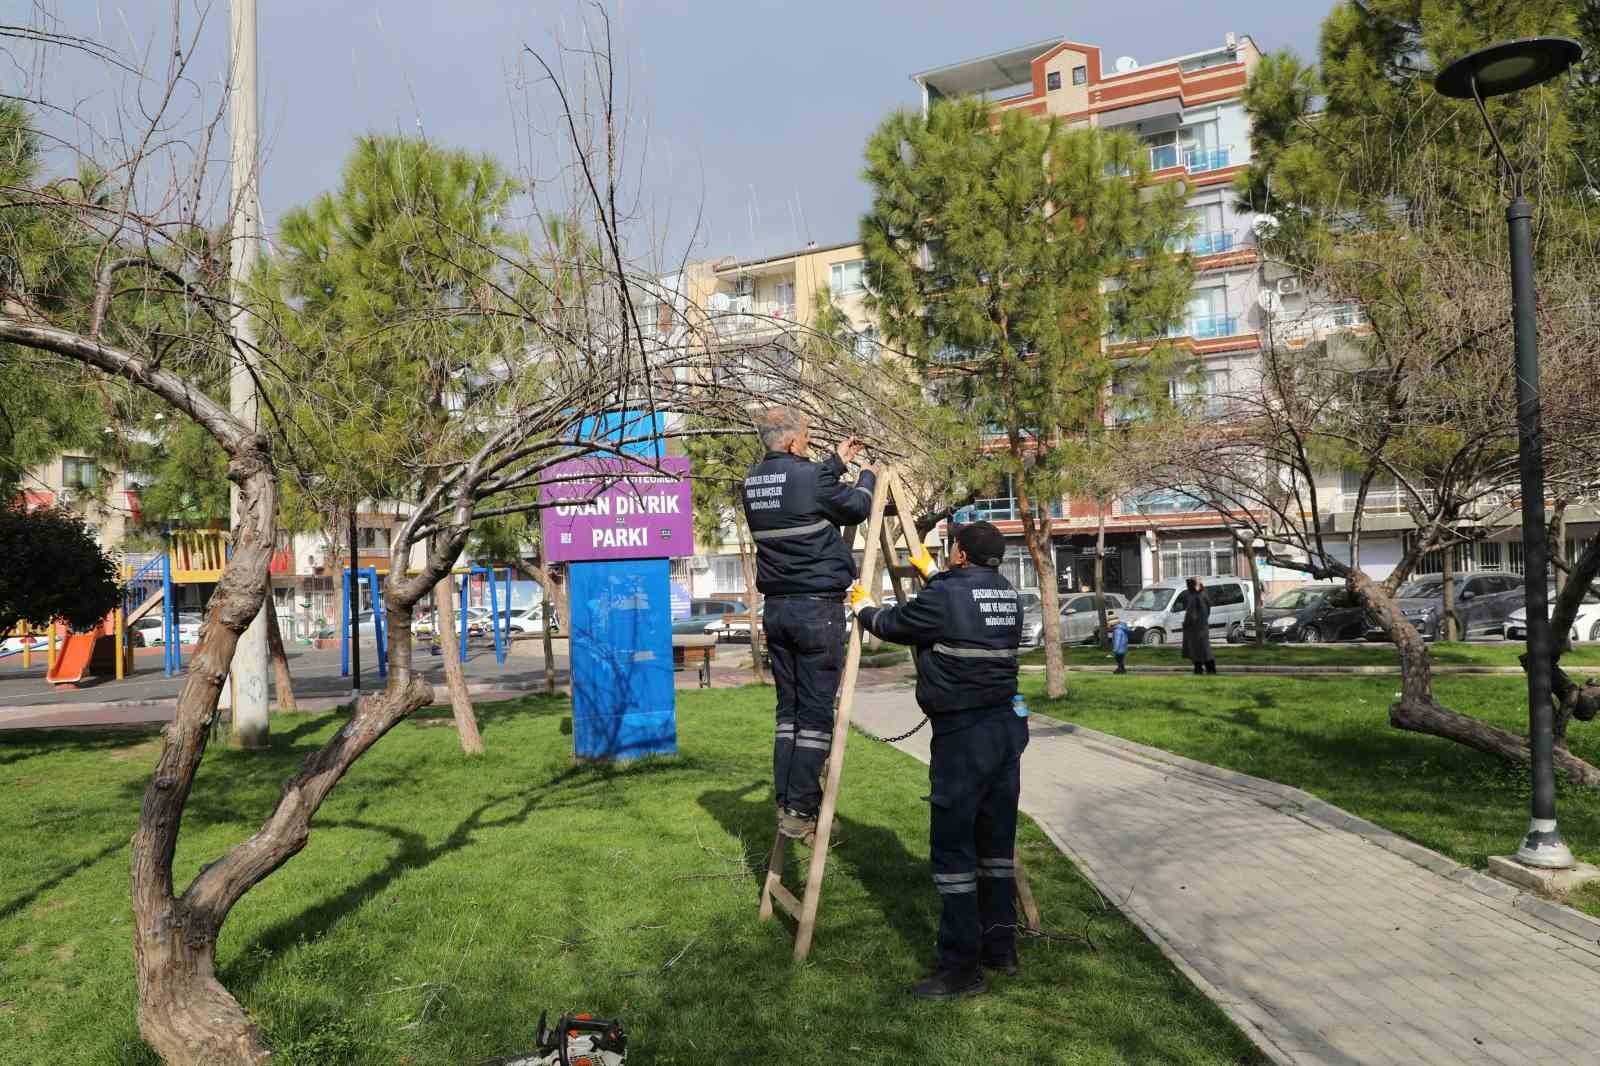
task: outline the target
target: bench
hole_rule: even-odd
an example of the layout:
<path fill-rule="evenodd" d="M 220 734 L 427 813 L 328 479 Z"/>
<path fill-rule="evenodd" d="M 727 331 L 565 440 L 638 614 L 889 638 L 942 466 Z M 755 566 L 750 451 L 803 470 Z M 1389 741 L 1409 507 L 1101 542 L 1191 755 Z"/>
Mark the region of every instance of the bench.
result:
<path fill-rule="evenodd" d="M 714 658 L 717 641 L 714 636 L 691 634 L 673 634 L 672 639 L 674 669 L 694 664 L 698 666 L 699 687 L 705 688 L 711 687 L 711 665 Z"/>

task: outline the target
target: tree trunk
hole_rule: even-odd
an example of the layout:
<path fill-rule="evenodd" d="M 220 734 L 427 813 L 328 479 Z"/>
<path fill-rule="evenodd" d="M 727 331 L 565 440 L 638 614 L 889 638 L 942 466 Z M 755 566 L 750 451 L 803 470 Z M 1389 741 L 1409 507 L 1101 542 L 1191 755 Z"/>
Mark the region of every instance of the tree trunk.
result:
<path fill-rule="evenodd" d="M 1399 651 L 1402 689 L 1399 699 L 1390 706 L 1390 723 L 1396 728 L 1439 737 L 1511 761 L 1526 763 L 1530 760 L 1527 737 L 1456 712 L 1435 702 L 1431 689 L 1431 656 L 1422 635 L 1402 616 L 1389 593 L 1358 570 L 1348 577 L 1352 590 L 1388 629 Z M 1554 753 L 1556 766 L 1566 773 L 1569 779 L 1592 788 L 1600 788 L 1600 769 L 1573 755 L 1559 742 Z"/>
<path fill-rule="evenodd" d="M 543 594 L 542 625 L 541 633 L 544 662 L 544 678 L 545 692 L 553 695 L 557 690 L 553 648 L 552 619 L 556 606 L 554 590 L 548 565 L 541 556 L 540 564 L 535 569 L 520 560 L 513 562 L 513 567 L 526 578 L 536 581 L 540 586 Z"/>
<path fill-rule="evenodd" d="M 1254 629 L 1254 644 L 1259 648 L 1265 647 L 1266 635 L 1264 623 L 1264 593 L 1260 571 L 1255 552 L 1248 538 L 1236 538 L 1236 542 L 1245 556 L 1252 585 L 1254 600 L 1252 608 L 1252 614 Z"/>
<path fill-rule="evenodd" d="M 1110 635 L 1107 623 L 1107 611 L 1104 585 L 1105 559 L 1105 502 L 1102 498 L 1097 500 L 1097 529 L 1095 549 L 1094 588 L 1098 625 L 1097 630 L 1099 646 L 1103 650 L 1110 648 Z"/>
<path fill-rule="evenodd" d="M 1051 522 L 1046 509 L 1037 514 L 1019 481 L 1015 496 L 1022 515 L 1024 539 L 1037 573 L 1041 598 L 1042 624 L 1042 640 L 1045 649 L 1046 671 L 1046 694 L 1051 698 L 1062 698 L 1067 695 L 1066 672 L 1061 640 L 1060 603 L 1053 552 Z"/>
<path fill-rule="evenodd" d="M 760 620 L 757 613 L 756 561 L 753 548 L 742 515 L 735 519 L 738 524 L 738 538 L 741 566 L 746 585 L 745 596 L 750 625 L 750 639 L 753 677 L 756 684 L 761 685 L 767 684 L 761 655 Z"/>
<path fill-rule="evenodd" d="M 1455 570 L 1454 566 L 1455 548 L 1454 544 L 1441 547 L 1442 557 L 1441 573 L 1443 578 L 1442 609 L 1443 613 L 1440 629 L 1440 640 L 1445 641 L 1454 641 L 1460 639 L 1456 623 L 1455 606 L 1456 602 L 1454 582 Z"/>
<path fill-rule="evenodd" d="M 467 687 L 460 655 L 453 590 L 453 575 L 447 575 L 434 586 L 437 622 L 436 628 L 440 636 L 445 678 L 463 753 L 472 756 L 484 754 L 484 748 Z"/>
<path fill-rule="evenodd" d="M 267 595 L 266 600 L 268 646 L 274 672 L 274 686 L 279 712 L 292 713 L 298 710 L 292 679 L 286 655 L 273 596 Z"/>
<path fill-rule="evenodd" d="M 1561 594 L 1567 584 L 1570 561 L 1567 557 L 1566 517 L 1569 501 L 1565 498 L 1557 498 L 1554 503 L 1551 523 L 1549 529 L 1550 548 L 1548 553 L 1557 597 Z"/>
<path fill-rule="evenodd" d="M 188 895 L 174 898 L 171 868 L 183 811 L 215 722 L 219 695 L 240 637 L 268 597 L 269 565 L 275 536 L 276 484 L 262 439 L 235 447 L 228 476 L 239 488 L 238 527 L 234 530 L 233 548 L 213 596 L 199 644 L 178 697 L 173 722 L 163 729 L 163 746 L 143 800 L 139 824 L 132 841 L 132 894 L 139 1028 L 144 1038 L 165 1061 L 175 1063 L 260 1063 L 271 1055 L 260 1030 L 215 976 L 216 939 L 226 911 L 196 908 Z"/>

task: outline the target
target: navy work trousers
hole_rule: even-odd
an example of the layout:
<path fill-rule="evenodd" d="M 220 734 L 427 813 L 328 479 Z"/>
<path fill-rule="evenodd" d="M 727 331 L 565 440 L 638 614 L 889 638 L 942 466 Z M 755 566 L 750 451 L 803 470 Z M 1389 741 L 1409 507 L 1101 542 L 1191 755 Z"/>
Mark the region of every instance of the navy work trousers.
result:
<path fill-rule="evenodd" d="M 821 800 L 820 776 L 832 743 L 834 704 L 845 657 L 845 620 L 841 594 L 839 599 L 767 597 L 763 612 L 763 623 L 777 695 L 774 753 L 774 785 L 777 805 L 811 816 L 817 813 Z"/>
<path fill-rule="evenodd" d="M 1014 868 L 1016 820 L 1020 785 L 1020 758 L 1028 742 L 1028 722 L 1007 707 L 980 714 L 954 731 L 941 730 L 940 716 L 935 716 L 930 772 L 932 878 L 944 904 L 937 938 L 941 968 L 969 970 L 983 961 L 999 965 L 1014 955 L 1016 919 Z"/>

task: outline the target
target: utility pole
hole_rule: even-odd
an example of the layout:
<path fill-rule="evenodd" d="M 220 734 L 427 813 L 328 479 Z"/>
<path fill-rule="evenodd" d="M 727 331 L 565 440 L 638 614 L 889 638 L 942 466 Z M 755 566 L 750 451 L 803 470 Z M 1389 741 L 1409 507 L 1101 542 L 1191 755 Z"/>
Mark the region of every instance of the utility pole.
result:
<path fill-rule="evenodd" d="M 229 410 L 252 426 L 259 425 L 258 398 L 255 384 L 256 342 L 254 322 L 244 310 L 250 279 L 259 256 L 261 225 L 260 211 L 256 63 L 257 37 L 255 0 L 230 0 L 229 112 L 231 145 L 230 250 L 230 328 L 237 352 L 229 374 Z M 234 743 L 241 748 L 265 748 L 269 742 L 267 609 L 264 602 L 239 641 L 231 667 L 232 726 Z M 230 487 L 230 507 L 234 528 L 240 528 L 239 490 Z M 266 596 L 272 596 L 269 577 Z"/>
<path fill-rule="evenodd" d="M 353 700 L 361 695 L 361 670 L 359 618 L 362 600 L 360 582 L 357 503 L 352 503 L 349 518 L 349 563 L 348 636 L 352 685 L 351 695 Z M 377 605 L 374 601 L 375 629 Z"/>

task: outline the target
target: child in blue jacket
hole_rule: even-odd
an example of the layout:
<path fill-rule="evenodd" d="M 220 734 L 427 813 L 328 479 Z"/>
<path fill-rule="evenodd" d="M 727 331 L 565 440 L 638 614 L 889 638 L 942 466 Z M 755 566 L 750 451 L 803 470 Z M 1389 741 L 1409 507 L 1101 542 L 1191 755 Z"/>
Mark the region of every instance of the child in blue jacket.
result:
<path fill-rule="evenodd" d="M 1127 625 L 1113 612 L 1107 612 L 1107 625 L 1110 630 L 1112 649 L 1117 665 L 1114 673 L 1121 674 L 1126 674 L 1125 660 L 1128 648 L 1129 638 L 1129 631 Z"/>

